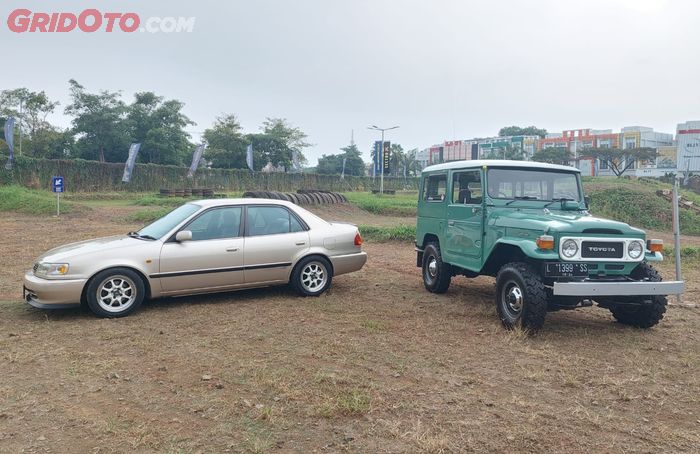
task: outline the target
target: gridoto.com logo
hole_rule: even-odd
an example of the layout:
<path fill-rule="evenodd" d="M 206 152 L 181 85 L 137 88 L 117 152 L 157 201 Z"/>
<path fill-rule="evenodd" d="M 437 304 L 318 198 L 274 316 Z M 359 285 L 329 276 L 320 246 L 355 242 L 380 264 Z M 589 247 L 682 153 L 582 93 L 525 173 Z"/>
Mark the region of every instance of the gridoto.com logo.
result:
<path fill-rule="evenodd" d="M 101 12 L 96 9 L 86 9 L 78 13 L 66 12 L 34 12 L 28 9 L 19 8 L 11 11 L 7 19 L 7 25 L 10 31 L 17 33 L 56 33 L 79 32 L 91 33 L 96 32 L 119 32 L 130 33 L 135 32 L 166 33 L 193 32 L 196 17 L 149 17 L 144 20 L 136 12 Z"/>

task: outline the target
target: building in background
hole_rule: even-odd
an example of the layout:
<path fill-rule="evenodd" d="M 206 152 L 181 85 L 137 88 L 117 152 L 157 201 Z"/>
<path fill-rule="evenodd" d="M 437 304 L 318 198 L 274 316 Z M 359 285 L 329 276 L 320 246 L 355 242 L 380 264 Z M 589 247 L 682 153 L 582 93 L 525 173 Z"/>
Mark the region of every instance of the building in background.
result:
<path fill-rule="evenodd" d="M 423 167 L 439 163 L 460 160 L 496 158 L 501 159 L 508 157 L 508 150 L 523 150 L 525 159 L 531 159 L 533 154 L 537 151 L 553 147 L 568 149 L 572 158 L 570 164 L 580 169 L 584 176 L 610 176 L 614 174 L 606 164 L 587 155 L 586 150 L 592 148 L 653 148 L 657 150 L 658 156 L 654 161 L 634 162 L 625 175 L 660 177 L 668 173 L 680 171 L 700 172 L 700 121 L 689 121 L 678 125 L 675 140 L 672 134 L 654 131 L 652 127 L 636 126 L 625 126 L 618 133 L 610 129 L 599 130 L 588 128 L 566 130 L 559 133 L 551 133 L 543 138 L 536 136 L 511 136 L 449 141 L 434 145 L 419 152 L 417 159 Z"/>
<path fill-rule="evenodd" d="M 700 121 L 686 121 L 688 122 L 678 124 L 676 132 L 677 158 L 677 169 L 681 172 L 700 172 Z"/>
<path fill-rule="evenodd" d="M 475 140 L 478 144 L 478 155 L 480 159 L 495 158 L 502 158 L 507 155 L 508 149 L 519 150 L 523 150 L 525 159 L 530 159 L 537 149 L 537 142 L 540 138 L 537 136 L 504 136 L 502 137 L 495 137 Z"/>

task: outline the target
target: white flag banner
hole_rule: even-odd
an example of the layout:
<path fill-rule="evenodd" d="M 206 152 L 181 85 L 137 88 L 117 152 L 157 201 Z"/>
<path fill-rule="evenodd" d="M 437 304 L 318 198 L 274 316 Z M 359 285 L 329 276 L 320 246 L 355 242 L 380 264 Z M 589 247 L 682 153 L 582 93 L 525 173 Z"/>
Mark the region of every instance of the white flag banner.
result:
<path fill-rule="evenodd" d="M 141 145 L 140 143 L 132 143 L 130 147 L 129 152 L 128 158 L 125 164 L 124 174 L 123 175 L 122 182 L 130 182 L 131 178 L 137 155 Z"/>
<path fill-rule="evenodd" d="M 250 170 L 253 171 L 254 169 L 253 164 L 253 149 L 252 144 L 247 145 L 246 154 L 246 162 Z"/>
<path fill-rule="evenodd" d="M 9 157 L 8 161 L 4 167 L 8 170 L 12 170 L 14 159 L 14 140 L 13 133 L 15 119 L 11 117 L 6 120 L 5 124 L 4 129 L 5 140 L 8 146 L 9 150 Z"/>
<path fill-rule="evenodd" d="M 201 144 L 195 148 L 193 155 L 192 162 L 187 175 L 188 178 L 192 178 L 197 170 L 200 162 L 202 158 L 203 152 L 205 148 L 205 144 Z"/>

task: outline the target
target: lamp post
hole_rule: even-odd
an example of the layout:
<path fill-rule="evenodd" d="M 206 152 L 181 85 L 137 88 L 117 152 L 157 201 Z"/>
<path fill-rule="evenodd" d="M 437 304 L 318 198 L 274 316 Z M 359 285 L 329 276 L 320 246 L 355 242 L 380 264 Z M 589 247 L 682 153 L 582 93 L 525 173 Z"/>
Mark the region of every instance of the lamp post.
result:
<path fill-rule="evenodd" d="M 385 131 L 399 128 L 399 126 L 395 126 L 388 128 L 380 128 L 374 125 L 368 127 L 368 129 L 374 130 L 381 131 L 381 144 L 380 148 L 381 152 L 380 158 L 380 167 L 381 171 L 380 176 L 380 194 L 384 194 L 384 181 L 383 183 L 384 175 L 384 135 Z"/>

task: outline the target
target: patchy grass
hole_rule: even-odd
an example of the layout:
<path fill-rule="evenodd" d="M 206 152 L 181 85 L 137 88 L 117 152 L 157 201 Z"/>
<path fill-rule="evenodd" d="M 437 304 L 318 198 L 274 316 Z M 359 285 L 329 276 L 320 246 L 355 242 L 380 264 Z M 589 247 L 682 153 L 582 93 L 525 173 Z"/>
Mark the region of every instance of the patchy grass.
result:
<path fill-rule="evenodd" d="M 184 204 L 188 202 L 193 200 L 197 200 L 197 198 L 184 198 L 180 197 L 176 198 L 162 197 L 155 195 L 147 195 L 132 201 L 132 205 L 145 206 L 175 207 L 176 207 Z"/>
<path fill-rule="evenodd" d="M 415 225 L 399 225 L 391 227 L 380 227 L 364 225 L 360 225 L 359 228 L 363 239 L 370 241 L 384 242 L 389 241 L 415 241 L 416 231 Z"/>
<path fill-rule="evenodd" d="M 386 215 L 409 216 L 415 216 L 417 209 L 417 192 L 408 191 L 406 192 L 399 192 L 394 195 L 390 195 L 386 194 L 382 195 L 363 192 L 353 192 L 343 193 L 350 202 L 364 210 L 375 214 Z"/>
<path fill-rule="evenodd" d="M 56 195 L 52 193 L 44 191 L 33 190 L 18 186 L 0 186 L 0 211 L 11 211 L 35 215 L 52 215 L 56 214 Z M 73 208 L 73 204 L 69 202 L 61 201 L 61 212 L 64 213 L 70 212 Z"/>
<path fill-rule="evenodd" d="M 131 214 L 126 217 L 126 221 L 128 222 L 149 223 L 163 216 L 172 211 L 172 207 L 162 207 L 160 208 L 152 208 L 140 210 Z"/>

